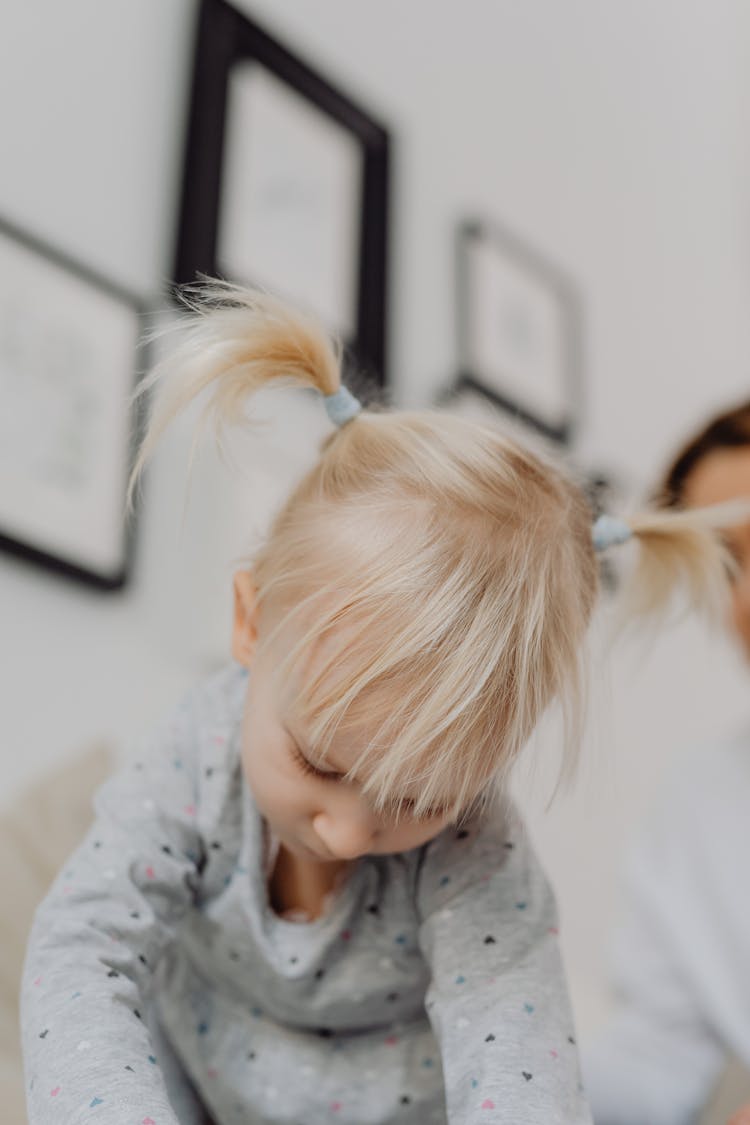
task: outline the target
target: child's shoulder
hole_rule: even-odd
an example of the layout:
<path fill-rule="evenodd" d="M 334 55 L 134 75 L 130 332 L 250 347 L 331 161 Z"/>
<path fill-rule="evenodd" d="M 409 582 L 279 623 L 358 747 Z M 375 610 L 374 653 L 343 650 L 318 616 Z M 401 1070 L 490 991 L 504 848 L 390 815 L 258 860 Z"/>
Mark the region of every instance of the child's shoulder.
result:
<path fill-rule="evenodd" d="M 435 935 L 440 931 L 444 939 L 452 927 L 488 927 L 486 932 L 493 935 L 492 927 L 502 919 L 510 934 L 518 925 L 542 927 L 542 931 L 552 933 L 557 924 L 553 894 L 543 867 L 538 860 L 521 817 L 511 803 L 506 801 L 487 810 L 480 816 L 442 833 L 426 846 L 417 884 L 415 899 L 418 919 Z"/>
<path fill-rule="evenodd" d="M 247 674 L 238 665 L 232 664 L 208 675 L 189 688 L 178 702 L 165 712 L 161 720 L 144 738 L 140 739 L 129 756 L 156 763 L 165 756 L 177 755 L 176 759 L 188 769 L 198 767 L 208 758 L 217 759 L 223 755 L 236 756 L 247 681 Z"/>
<path fill-rule="evenodd" d="M 230 664 L 198 679 L 188 687 L 172 706 L 165 710 L 160 727 L 174 729 L 181 725 L 188 727 L 198 734 L 205 729 L 234 725 L 241 719 L 247 681 L 247 672 L 237 664 Z"/>
<path fill-rule="evenodd" d="M 456 889 L 485 885 L 488 873 L 511 875 L 529 874 L 529 869 L 537 866 L 522 818 L 513 804 L 507 799 L 456 826 L 448 828 L 424 847 L 420 875 L 421 884 Z"/>
<path fill-rule="evenodd" d="M 209 725 L 236 725 L 241 718 L 248 680 L 248 672 L 243 667 L 235 663 L 231 663 L 215 671 L 197 682 L 185 697 L 183 704 L 190 709 L 194 721 L 202 721 Z"/>
<path fill-rule="evenodd" d="M 236 664 L 213 673 L 194 684 L 157 724 L 131 747 L 121 770 L 108 780 L 96 796 L 99 811 L 130 805 L 134 809 L 161 809 L 163 813 L 181 818 L 186 814 L 191 824 L 205 830 L 219 819 L 230 816 L 229 810 L 239 806 L 240 784 L 240 732 L 247 677 Z"/>
<path fill-rule="evenodd" d="M 469 857 L 473 860 L 496 861 L 504 857 L 525 841 L 525 829 L 519 812 L 509 799 L 497 802 L 456 825 L 447 828 L 426 846 L 431 859 L 440 861 Z"/>

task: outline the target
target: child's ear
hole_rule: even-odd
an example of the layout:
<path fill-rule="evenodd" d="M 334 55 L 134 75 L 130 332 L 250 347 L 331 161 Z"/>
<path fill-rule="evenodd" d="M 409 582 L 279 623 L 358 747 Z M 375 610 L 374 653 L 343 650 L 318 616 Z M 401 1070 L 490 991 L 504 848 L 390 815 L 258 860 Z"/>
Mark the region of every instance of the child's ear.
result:
<path fill-rule="evenodd" d="M 250 668 L 254 660 L 257 644 L 259 617 L 259 610 L 257 590 L 251 574 L 246 571 L 237 571 L 233 577 L 234 600 L 234 614 L 231 649 L 234 659 L 246 668 Z"/>

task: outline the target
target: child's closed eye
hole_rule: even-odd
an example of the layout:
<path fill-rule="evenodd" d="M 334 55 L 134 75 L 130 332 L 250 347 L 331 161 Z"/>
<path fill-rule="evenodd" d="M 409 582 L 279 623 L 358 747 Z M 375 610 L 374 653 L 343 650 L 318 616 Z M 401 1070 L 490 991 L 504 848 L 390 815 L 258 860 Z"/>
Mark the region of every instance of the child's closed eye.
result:
<path fill-rule="evenodd" d="M 416 812 L 417 801 L 409 798 L 403 798 L 385 811 L 387 818 L 396 822 L 411 821 L 419 823 L 441 820 L 447 820 L 451 814 L 448 806 L 435 806 Z M 339 782 L 345 777 L 341 772 L 325 770 L 313 764 L 304 754 L 290 734 L 290 751 L 292 759 L 297 767 L 303 774 L 328 782 Z"/>
<path fill-rule="evenodd" d="M 341 780 L 343 776 L 340 772 L 322 770 L 307 759 L 295 742 L 291 741 L 290 744 L 292 758 L 297 766 L 304 774 L 318 778 L 321 780 L 332 782 Z"/>

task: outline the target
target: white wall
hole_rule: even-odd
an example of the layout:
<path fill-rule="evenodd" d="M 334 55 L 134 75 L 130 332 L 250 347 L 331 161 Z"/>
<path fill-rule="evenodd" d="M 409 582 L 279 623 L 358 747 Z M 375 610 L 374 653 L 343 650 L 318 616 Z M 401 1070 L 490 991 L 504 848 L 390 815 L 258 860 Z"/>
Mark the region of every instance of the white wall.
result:
<path fill-rule="evenodd" d="M 651 479 L 675 440 L 708 409 L 747 391 L 750 354 L 750 174 L 750 12 L 742 0 L 523 0 L 463 0 L 459 3 L 329 0 L 260 0 L 246 7 L 393 125 L 396 147 L 391 305 L 393 378 L 400 401 L 420 404 L 453 370 L 452 224 L 469 211 L 498 216 L 577 278 L 586 303 L 589 400 L 581 457 L 608 465 L 639 486 Z M 155 292 L 170 266 L 193 4 L 180 0 L 4 0 L 0 26 L 0 212 L 142 295 Z M 2 789 L 5 795 L 88 739 L 100 736 L 120 742 L 148 724 L 218 652 L 228 616 L 229 557 L 240 548 L 233 514 L 246 503 L 227 491 L 216 512 L 216 465 L 199 469 L 185 530 L 179 535 L 185 431 L 164 450 L 151 475 L 143 514 L 136 580 L 124 596 L 103 597 L 0 557 Z M 746 680 L 722 645 L 690 623 L 659 639 L 637 660 L 624 648 L 614 658 L 582 785 L 547 816 L 528 798 L 542 849 L 560 889 L 576 1003 L 585 1024 L 598 1016 L 601 940 L 615 902 L 612 878 L 621 842 L 669 760 L 685 741 L 713 735 L 745 710 Z M 265 486 L 277 469 L 269 447 L 261 447 Z"/>
<path fill-rule="evenodd" d="M 477 0 L 429 5 L 385 0 L 377 5 L 263 0 L 250 7 L 299 43 L 393 121 L 399 144 L 394 255 L 395 371 L 404 399 L 419 401 L 435 380 L 449 373 L 453 359 L 450 224 L 469 210 L 498 216 L 570 270 L 583 287 L 589 321 L 587 347 L 592 380 L 586 445 L 594 455 L 613 459 L 642 475 L 662 460 L 665 443 L 715 399 L 741 391 L 747 382 L 748 328 L 749 154 L 745 139 L 750 108 L 748 13 L 741 0 L 639 0 L 626 4 L 578 0 L 559 5 L 547 0 Z"/>

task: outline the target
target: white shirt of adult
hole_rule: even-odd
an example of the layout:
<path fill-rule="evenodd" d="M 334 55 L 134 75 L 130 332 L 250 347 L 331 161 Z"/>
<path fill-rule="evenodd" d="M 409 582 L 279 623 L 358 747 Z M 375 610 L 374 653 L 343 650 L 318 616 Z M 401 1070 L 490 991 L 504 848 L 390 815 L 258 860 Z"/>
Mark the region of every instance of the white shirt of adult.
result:
<path fill-rule="evenodd" d="M 597 1125 L 688 1125 L 707 1103 L 728 1053 L 733 1053 L 750 1068 L 750 727 L 734 739 L 686 755 L 671 774 L 633 850 L 627 870 L 626 918 L 615 940 L 613 981 L 619 1002 L 603 1033 L 582 1052 L 585 1083 Z"/>

